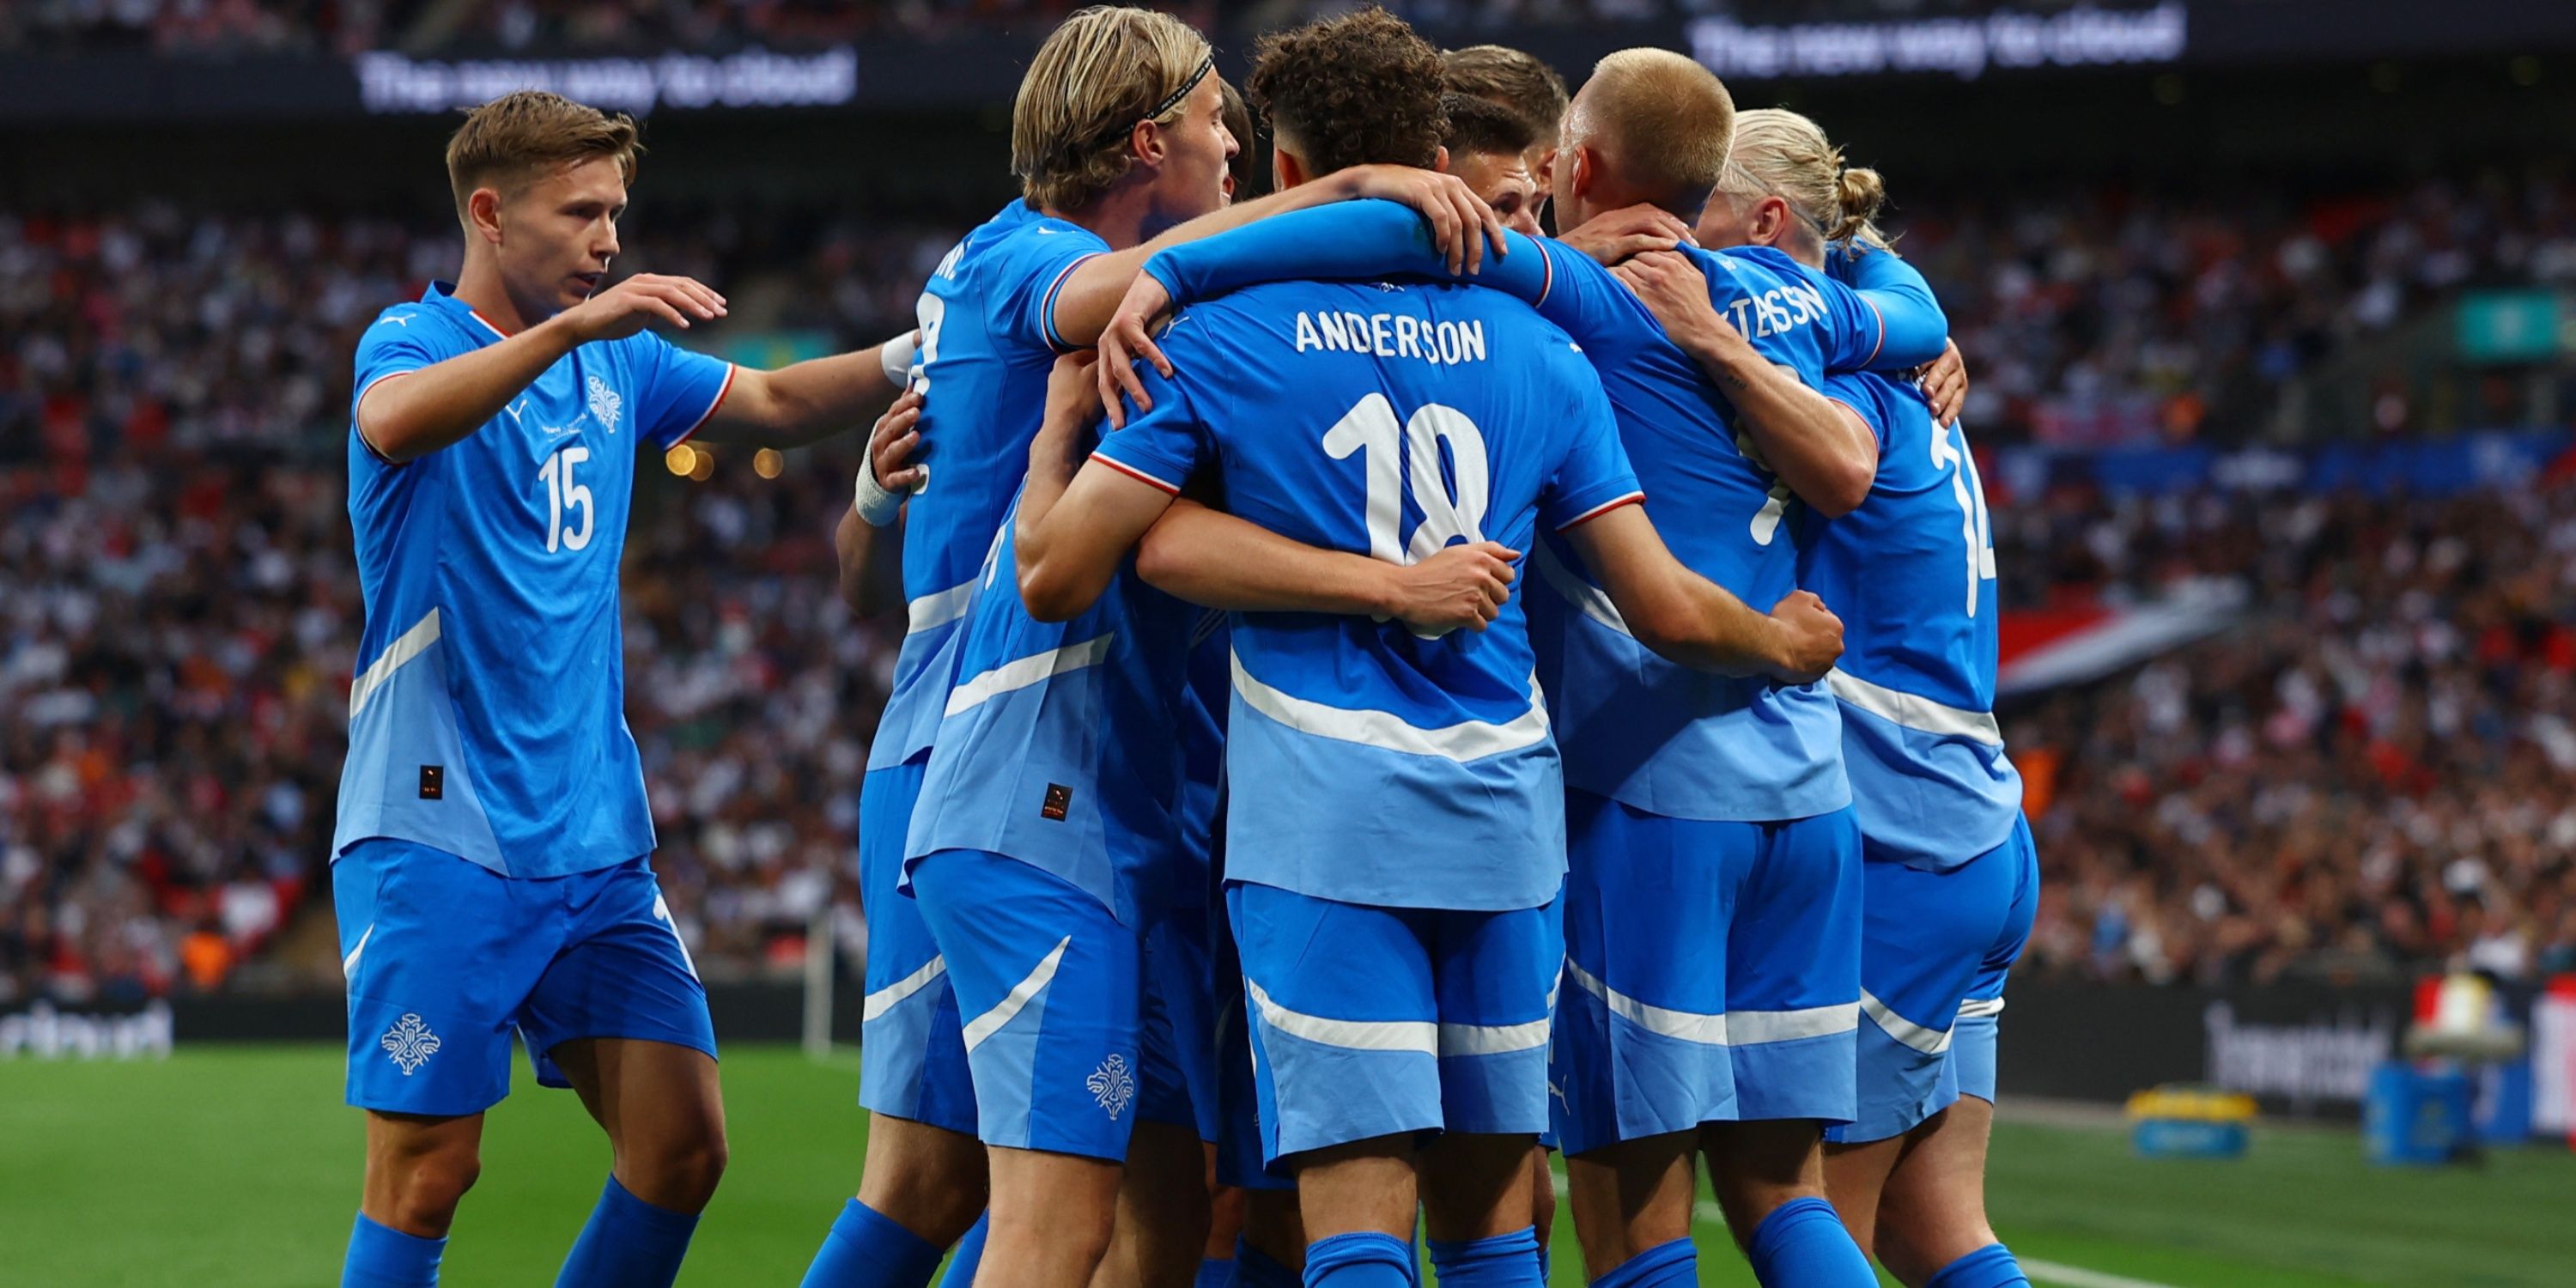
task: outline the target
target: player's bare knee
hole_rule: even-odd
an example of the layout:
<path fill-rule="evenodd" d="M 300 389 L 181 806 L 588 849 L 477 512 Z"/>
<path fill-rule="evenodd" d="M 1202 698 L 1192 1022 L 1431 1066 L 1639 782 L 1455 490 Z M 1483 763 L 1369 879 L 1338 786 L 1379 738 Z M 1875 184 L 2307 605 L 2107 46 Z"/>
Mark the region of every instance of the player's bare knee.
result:
<path fill-rule="evenodd" d="M 1296 1190 L 1248 1190 L 1241 1235 L 1244 1243 L 1280 1265 L 1302 1270 L 1304 1250 L 1308 1243 Z"/>
<path fill-rule="evenodd" d="M 946 1148 L 929 1128 L 907 1134 L 897 1132 L 909 1142 L 904 1149 L 881 1149 L 873 1136 L 858 1193 L 859 1201 L 928 1242 L 945 1245 L 961 1237 L 987 1209 L 987 1183 L 982 1142 L 960 1135 L 964 1148 Z"/>
<path fill-rule="evenodd" d="M 680 1151 L 664 1163 L 664 1188 L 678 1200 L 671 1205 L 675 1210 L 698 1211 L 712 1198 L 729 1163 L 729 1145 L 721 1134 L 699 1141 Z"/>
<path fill-rule="evenodd" d="M 651 1205 L 674 1211 L 693 1213 L 700 1211 L 711 1199 L 729 1162 L 729 1146 L 720 1127 L 710 1132 L 678 1134 L 645 1142 L 627 1141 L 619 1152 L 616 1169 L 617 1178 L 633 1196 Z"/>
<path fill-rule="evenodd" d="M 1979 1214 L 1952 1205 L 1947 1209 L 1897 1203 L 1882 1203 L 1871 1239 L 1864 1244 L 1898 1280 L 1918 1288 L 1949 1263 L 1998 1240 L 1990 1226 Z"/>
<path fill-rule="evenodd" d="M 1546 1154 L 1542 1151 L 1534 1155 L 1533 1196 L 1533 1227 L 1542 1246 L 1548 1241 L 1556 1220 L 1558 1204 L 1553 1175 L 1546 1162 Z"/>
<path fill-rule="evenodd" d="M 1909 1238 L 1901 1221 L 1880 1220 L 1874 1227 L 1871 1239 L 1862 1245 L 1865 1251 L 1874 1256 L 1887 1271 L 1901 1282 L 1916 1288 L 1926 1283 L 1946 1262 L 1931 1261 L 1918 1245 Z"/>
<path fill-rule="evenodd" d="M 945 1244 L 964 1234 L 986 1207 L 989 1178 L 986 1146 L 973 1136 L 882 1113 L 871 1114 L 857 1199 L 928 1241 Z"/>
<path fill-rule="evenodd" d="M 385 1197 L 390 1227 L 415 1234 L 444 1235 L 464 1195 L 476 1183 L 480 1173 L 479 1150 L 471 1143 L 440 1142 L 429 1148 L 403 1149 L 382 1161 L 383 1187 L 368 1187 Z"/>

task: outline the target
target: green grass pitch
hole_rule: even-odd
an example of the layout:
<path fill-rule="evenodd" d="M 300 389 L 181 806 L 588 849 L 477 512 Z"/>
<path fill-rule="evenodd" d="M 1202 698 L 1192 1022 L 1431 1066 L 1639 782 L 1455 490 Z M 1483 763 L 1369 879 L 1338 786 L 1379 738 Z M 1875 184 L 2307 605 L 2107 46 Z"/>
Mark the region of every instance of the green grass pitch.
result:
<path fill-rule="evenodd" d="M 319 1047 L 197 1047 L 155 1064 L 0 1062 L 0 1282 L 49 1288 L 331 1286 L 358 1192 L 360 1116 L 340 1103 L 340 1053 Z M 2036 1280 L 2089 1288 L 2329 1288 L 2370 1284 L 2508 1288 L 2576 1283 L 2576 1160 L 2548 1147 L 2498 1154 L 2478 1168 L 2396 1173 L 2367 1167 L 2348 1131 L 2262 1130 L 2251 1158 L 2238 1164 L 2133 1160 L 2118 1131 L 2007 1122 L 1998 1129 L 1990 1201 L 2006 1240 L 2041 1267 Z M 855 1058 L 816 1065 L 791 1049 L 742 1047 L 725 1060 L 734 1164 L 699 1233 L 682 1285 L 793 1285 L 855 1175 L 863 1127 L 854 1103 Z M 443 1282 L 462 1286 L 548 1283 L 606 1172 L 607 1147 L 570 1094 L 537 1090 L 521 1070 L 518 1094 L 494 1111 L 486 1133 L 486 1167 L 455 1228 Z M 1703 1227 L 1706 1283 L 1752 1284 L 1718 1227 Z M 1556 1283 L 1578 1283 L 1569 1229 L 1559 1227 Z"/>

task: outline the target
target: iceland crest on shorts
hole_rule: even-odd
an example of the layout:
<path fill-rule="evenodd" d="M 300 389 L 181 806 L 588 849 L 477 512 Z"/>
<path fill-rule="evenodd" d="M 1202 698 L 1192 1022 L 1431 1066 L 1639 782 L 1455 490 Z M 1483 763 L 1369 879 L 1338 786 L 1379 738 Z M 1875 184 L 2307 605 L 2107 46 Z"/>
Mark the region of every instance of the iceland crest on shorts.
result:
<path fill-rule="evenodd" d="M 1111 1054 L 1087 1079 L 1085 1084 L 1113 1121 L 1117 1120 L 1135 1095 L 1135 1083 L 1126 1059 L 1120 1054 Z"/>
<path fill-rule="evenodd" d="M 441 1048 L 441 1040 L 416 1013 L 404 1013 L 380 1039 L 380 1044 L 408 1078 Z"/>

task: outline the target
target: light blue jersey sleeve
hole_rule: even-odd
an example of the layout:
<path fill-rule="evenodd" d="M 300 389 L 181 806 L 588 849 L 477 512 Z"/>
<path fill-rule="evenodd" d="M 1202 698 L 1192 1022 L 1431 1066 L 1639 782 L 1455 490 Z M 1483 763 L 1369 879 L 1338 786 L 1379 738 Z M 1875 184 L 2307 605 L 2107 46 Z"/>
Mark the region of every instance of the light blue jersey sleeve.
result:
<path fill-rule="evenodd" d="M 1565 451 L 1540 498 L 1540 518 L 1551 530 L 1564 531 L 1619 506 L 1645 498 L 1619 437 L 1616 416 L 1606 395 L 1595 382 L 1578 385 Z"/>
<path fill-rule="evenodd" d="M 1845 407 L 1862 420 L 1871 433 L 1882 457 L 1890 449 L 1891 437 L 1888 427 L 1896 414 L 1884 392 L 1882 382 L 1868 380 L 1854 373 L 1834 373 L 1825 380 L 1822 393 L 1830 400 Z"/>
<path fill-rule="evenodd" d="M 1828 364 L 1830 370 L 1869 370 L 1884 373 L 1903 372 L 1939 357 L 1948 340 L 1947 321 L 1922 274 L 1893 251 L 1843 242 L 1830 247 L 1825 258 L 1828 279 L 1847 285 L 1874 316 L 1879 341 L 1871 353 L 1859 354 L 1855 343 L 1846 343 Z"/>
<path fill-rule="evenodd" d="M 1562 246 L 1506 230 L 1502 256 L 1487 254 L 1476 277 L 1451 275 L 1424 219 L 1407 205 L 1372 199 L 1337 203 L 1284 214 L 1156 253 L 1144 266 L 1179 305 L 1261 282 L 1288 280 L 1362 280 L 1398 276 L 1461 282 L 1501 291 L 1529 303 L 1584 347 L 1597 365 L 1605 365 L 1662 335 L 1650 312 L 1601 265 Z"/>
<path fill-rule="evenodd" d="M 659 449 L 667 450 L 695 433 L 713 414 L 728 393 L 735 375 L 735 364 L 675 346 L 655 332 L 645 331 L 620 342 L 645 419 L 638 430 Z M 613 413 L 600 418 L 613 421 Z M 601 396 L 593 390 L 594 403 Z"/>
<path fill-rule="evenodd" d="M 1043 221 L 996 248 L 997 257 L 987 269 L 986 280 L 1000 287 L 999 298 L 991 302 L 990 324 L 996 337 L 1032 339 L 1059 354 L 1087 346 L 1088 340 L 1078 343 L 1061 334 L 1054 315 L 1065 285 L 1082 262 L 1103 253 L 1101 241 L 1069 225 Z"/>
<path fill-rule="evenodd" d="M 438 351 L 437 340 L 450 334 L 433 315 L 418 306 L 401 306 L 385 310 L 363 333 L 356 347 L 350 412 L 351 438 L 360 447 L 357 456 L 380 468 L 393 467 L 357 432 L 357 409 L 374 386 L 386 379 L 417 371 L 455 354 Z M 353 456 L 353 470 L 359 465 Z"/>
<path fill-rule="evenodd" d="M 1103 435 L 1091 459 L 1177 496 L 1203 462 L 1211 458 L 1214 446 L 1208 425 L 1189 390 L 1145 364 L 1138 369 L 1154 402 L 1151 410 L 1131 419 L 1126 427 Z M 1204 324 L 1184 314 L 1165 332 L 1165 340 L 1187 347 L 1197 343 Z"/>

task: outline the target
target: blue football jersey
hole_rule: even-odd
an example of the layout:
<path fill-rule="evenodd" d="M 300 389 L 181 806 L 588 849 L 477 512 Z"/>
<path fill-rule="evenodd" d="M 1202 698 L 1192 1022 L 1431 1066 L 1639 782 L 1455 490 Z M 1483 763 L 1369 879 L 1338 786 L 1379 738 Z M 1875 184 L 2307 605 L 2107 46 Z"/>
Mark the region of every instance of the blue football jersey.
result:
<path fill-rule="evenodd" d="M 979 582 L 955 645 L 958 680 L 946 698 L 906 843 L 907 863 L 945 849 L 971 849 L 1008 856 L 1056 874 L 1096 897 L 1124 923 L 1141 926 L 1140 911 L 1169 905 L 1181 857 L 1177 810 L 1182 782 L 1178 726 L 1194 610 L 1123 569 L 1090 609 L 1065 622 L 1041 622 L 1029 615 L 1018 595 L 1013 510 L 1005 514 L 991 564 Z M 1189 886 L 1203 898 L 1203 876 Z"/>
<path fill-rule="evenodd" d="M 1482 288 L 1449 284 L 1276 282 L 1188 308 L 1162 339 L 1178 373 L 1170 382 L 1148 372 L 1155 408 L 1103 441 L 1092 458 L 1175 493 L 1198 470 L 1216 471 L 1233 514 L 1308 544 L 1410 563 L 1454 542 L 1489 539 L 1526 552 L 1542 526 L 1557 530 L 1641 496 L 1595 374 L 1565 333 L 1516 300 Z M 1556 896 L 1564 869 L 1562 781 L 1518 596 L 1488 629 L 1424 640 L 1400 624 L 1326 614 L 1248 613 L 1234 615 L 1227 743 L 1227 877 L 1348 903 L 1489 911 L 1541 906 Z"/>
<path fill-rule="evenodd" d="M 1959 865 L 2003 843 L 2021 806 L 2021 779 L 2008 758 L 1992 711 L 1998 663 L 1996 576 L 1990 523 L 1977 470 L 1962 429 L 1937 427 L 1919 390 L 1873 374 L 1831 376 L 1825 391 L 1863 416 L 1880 438 L 1880 462 L 1868 499 L 1853 511 L 1824 523 L 1801 562 L 1800 583 L 1826 600 L 1844 620 L 1846 651 L 1827 683 L 1842 708 L 1844 754 L 1862 830 L 1874 849 L 1935 871 Z"/>
<path fill-rule="evenodd" d="M 912 385 L 927 396 L 918 427 L 927 451 L 928 485 L 907 501 L 901 565 L 909 628 L 897 658 L 893 687 L 872 746 L 868 769 L 885 768 L 919 758 L 932 746 L 959 663 L 954 644 L 978 578 L 996 544 L 1002 520 L 1024 478 L 1027 446 L 1040 425 L 1048 370 L 1065 345 L 1052 326 L 1055 298 L 1079 261 L 1110 250 L 1102 239 L 1078 225 L 1048 217 L 1015 200 L 946 253 L 916 304 L 920 341 Z"/>
<path fill-rule="evenodd" d="M 1179 736 L 1182 775 L 1177 822 L 1181 851 L 1187 867 L 1171 885 L 1175 904 L 1206 907 L 1215 860 L 1224 789 L 1225 721 L 1231 702 L 1230 660 L 1232 651 L 1228 614 L 1206 609 L 1194 622 L 1185 668 L 1185 684 L 1180 705 Z"/>
<path fill-rule="evenodd" d="M 457 854 L 510 877 L 548 877 L 596 869 L 649 853 L 655 845 L 638 750 L 624 719 L 619 577 L 638 454 L 674 446 L 711 416 L 732 383 L 732 364 L 678 349 L 652 333 L 576 347 L 468 438 L 402 465 L 379 458 L 356 433 L 355 408 L 373 386 L 505 338 L 439 282 L 417 302 L 386 309 L 359 340 L 348 452 L 350 518 L 365 604 L 333 854 L 371 836 L 404 839 Z"/>
<path fill-rule="evenodd" d="M 1740 821 L 1786 820 L 1830 812 L 1850 802 L 1834 703 L 1822 687 L 1714 675 L 1665 660 L 1634 640 L 1605 594 L 1570 551 L 1549 549 L 1530 606 L 1571 785 L 1666 817 Z M 1621 438 L 1641 475 L 1656 479 L 1656 523 L 1677 559 L 1761 612 L 1795 590 L 1803 510 L 1734 428 L 1735 412 L 1690 356 L 1672 343 L 1635 295 L 1589 258 L 1549 247 L 1557 263 L 1553 287 L 1541 309 L 1585 344 L 1617 414 Z M 1827 366 L 1851 364 L 1877 343 L 1875 318 L 1847 290 L 1824 288 L 1775 251 L 1693 252 L 1717 306 L 1763 354 L 1816 385 Z"/>
<path fill-rule="evenodd" d="M 1822 688 L 1716 676 L 1665 661 L 1632 639 L 1606 596 L 1565 550 L 1543 550 L 1529 610 L 1569 783 L 1660 815 L 1709 820 L 1773 821 L 1830 812 L 1850 802 L 1834 702 Z M 1621 437 L 1640 474 L 1655 478 L 1657 526 L 1682 562 L 1763 612 L 1796 587 L 1796 550 L 1807 529 L 1794 497 L 1743 447 L 1730 405 L 1629 290 L 1599 264 L 1558 244 L 1508 235 L 1509 255 L 1488 259 L 1479 282 L 1531 301 L 1581 345 L 1596 367 L 1617 413 Z M 1762 353 L 1817 385 L 1824 371 L 1927 361 L 1940 352 L 1947 326 L 1919 275 L 1893 256 L 1876 257 L 1867 296 L 1768 248 L 1684 249 L 1708 278 L 1712 302 Z M 1281 276 L 1349 277 L 1393 271 L 1436 273 L 1441 263 L 1418 216 L 1392 203 L 1360 201 L 1296 212 L 1158 253 L 1145 267 L 1181 301 Z"/>

